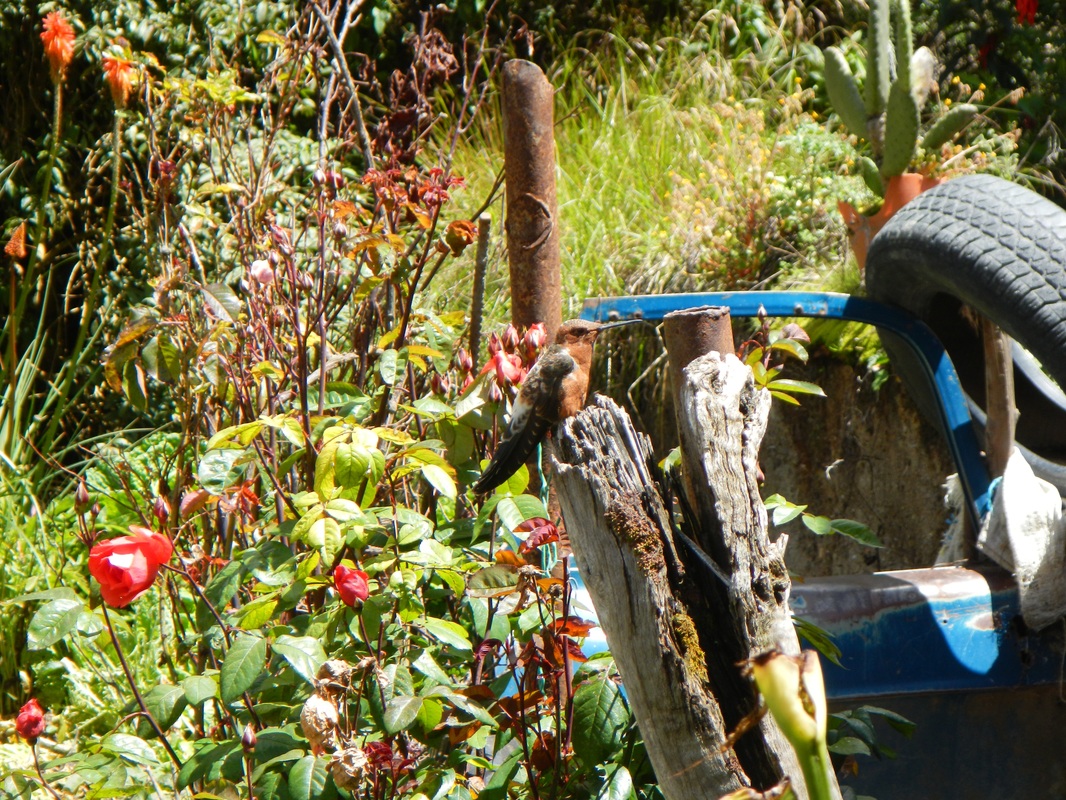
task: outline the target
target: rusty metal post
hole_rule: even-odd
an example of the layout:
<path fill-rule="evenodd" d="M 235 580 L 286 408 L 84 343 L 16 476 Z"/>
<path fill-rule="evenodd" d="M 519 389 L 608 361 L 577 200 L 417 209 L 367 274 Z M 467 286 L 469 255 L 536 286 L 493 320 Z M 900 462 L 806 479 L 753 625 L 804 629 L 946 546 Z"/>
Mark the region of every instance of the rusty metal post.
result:
<path fill-rule="evenodd" d="M 664 338 L 670 361 L 671 386 L 675 407 L 679 407 L 680 389 L 682 385 L 682 371 L 692 360 L 713 351 L 725 354 L 734 352 L 731 318 L 727 307 L 704 307 L 668 313 L 664 318 Z"/>
<path fill-rule="evenodd" d="M 528 61 L 516 59 L 506 63 L 503 68 L 503 111 L 506 183 L 506 228 L 511 288 L 512 320 L 516 326 L 527 327 L 536 322 L 545 322 L 550 342 L 561 322 L 561 281 L 558 212 L 556 195 L 553 99 L 555 91 L 538 66 Z"/>
<path fill-rule="evenodd" d="M 986 411 L 987 416 L 985 442 L 986 455 L 990 476 L 994 478 L 1002 475 L 1014 445 L 1014 438 L 1017 414 L 1014 389 L 1013 366 L 1009 337 L 990 321 L 982 317 L 981 326 L 985 365 Z"/>

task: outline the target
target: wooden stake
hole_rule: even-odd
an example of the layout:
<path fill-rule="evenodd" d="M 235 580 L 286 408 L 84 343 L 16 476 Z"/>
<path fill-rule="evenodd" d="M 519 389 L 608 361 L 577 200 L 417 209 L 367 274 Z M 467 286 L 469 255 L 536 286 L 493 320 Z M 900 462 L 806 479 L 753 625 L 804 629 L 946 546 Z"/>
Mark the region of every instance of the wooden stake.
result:
<path fill-rule="evenodd" d="M 553 99 L 555 91 L 538 66 L 531 62 L 515 59 L 503 66 L 503 108 L 506 182 L 506 207 L 505 228 L 507 236 L 511 286 L 512 320 L 517 327 L 528 327 L 537 322 L 545 323 L 549 341 L 553 341 L 562 314 L 558 210 L 556 197 Z"/>

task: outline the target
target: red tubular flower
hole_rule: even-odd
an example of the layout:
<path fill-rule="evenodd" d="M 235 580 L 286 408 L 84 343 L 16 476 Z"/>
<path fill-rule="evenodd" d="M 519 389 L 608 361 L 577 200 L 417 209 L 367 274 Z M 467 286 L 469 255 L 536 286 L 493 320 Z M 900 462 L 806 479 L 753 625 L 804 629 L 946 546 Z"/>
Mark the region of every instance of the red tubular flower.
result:
<path fill-rule="evenodd" d="M 103 68 L 106 80 L 109 86 L 114 103 L 118 108 L 124 108 L 128 101 L 132 88 L 133 62 L 126 59 L 108 55 L 103 57 Z"/>
<path fill-rule="evenodd" d="M 45 729 L 44 711 L 36 699 L 32 697 L 20 710 L 16 722 L 16 730 L 19 736 L 33 744 Z"/>
<path fill-rule="evenodd" d="M 487 366 L 495 369 L 497 381 L 500 386 L 506 386 L 520 382 L 523 376 L 522 363 L 520 357 L 509 354 L 501 350 L 492 358 Z"/>
<path fill-rule="evenodd" d="M 547 343 L 547 335 L 545 323 L 539 322 L 532 325 L 525 333 L 522 340 L 522 354 L 528 362 L 532 362 L 541 348 Z"/>
<path fill-rule="evenodd" d="M 67 67 L 73 58 L 75 37 L 74 29 L 57 10 L 46 15 L 43 21 L 43 29 L 41 36 L 45 51 L 51 67 L 51 75 L 53 82 L 58 83 L 62 81 Z"/>
<path fill-rule="evenodd" d="M 501 340 L 504 349 L 511 353 L 515 352 L 519 342 L 519 338 L 517 330 L 513 324 L 509 324 L 505 330 Z"/>
<path fill-rule="evenodd" d="M 1035 24 L 1035 15 L 1038 8 L 1038 0 L 1015 0 L 1015 4 L 1018 16 L 1017 19 L 1019 25 L 1023 25 L 1027 24 L 1031 25 Z"/>
<path fill-rule="evenodd" d="M 350 607 L 354 608 L 357 602 L 363 602 L 369 595 L 368 576 L 364 571 L 351 569 L 343 565 L 338 565 L 335 569 L 333 574 L 335 585 L 344 603 Z"/>
<path fill-rule="evenodd" d="M 95 545 L 89 553 L 89 572 L 100 582 L 102 598 L 107 605 L 117 608 L 125 608 L 151 587 L 161 566 L 169 560 L 173 551 L 173 545 L 166 536 L 139 526 L 129 526 L 134 535 L 114 538 Z"/>

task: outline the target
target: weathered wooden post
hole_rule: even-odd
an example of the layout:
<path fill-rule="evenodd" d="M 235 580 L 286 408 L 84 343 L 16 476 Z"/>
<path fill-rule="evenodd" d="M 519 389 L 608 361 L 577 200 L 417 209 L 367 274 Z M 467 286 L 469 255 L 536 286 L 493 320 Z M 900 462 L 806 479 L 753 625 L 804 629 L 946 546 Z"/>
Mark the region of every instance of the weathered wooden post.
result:
<path fill-rule="evenodd" d="M 774 648 L 790 654 L 800 651 L 787 609 L 789 581 L 780 551 L 766 536 L 766 515 L 758 493 L 756 459 L 769 412 L 769 394 L 756 388 L 749 368 L 733 356 L 727 315 L 717 310 L 668 321 L 665 335 L 673 366 L 686 360 L 676 397 L 684 476 L 684 530 L 676 527 L 663 477 L 657 474 L 648 439 L 636 432 L 624 411 L 604 397 L 564 424 L 556 443 L 555 483 L 573 547 L 623 679 L 664 796 L 669 800 L 718 797 L 746 786 L 765 792 L 788 776 L 799 798 L 807 795 L 795 754 L 769 716 L 730 747 L 727 737 L 756 706 L 755 690 L 739 673 L 738 662 Z M 723 349 L 696 358 L 699 343 Z"/>
<path fill-rule="evenodd" d="M 512 320 L 516 326 L 527 327 L 536 322 L 544 322 L 551 342 L 561 322 L 561 285 L 558 210 L 556 200 L 553 88 L 540 69 L 532 62 L 516 59 L 504 64 L 502 95 L 505 147 L 506 197 L 505 231 L 507 235 L 511 290 Z"/>

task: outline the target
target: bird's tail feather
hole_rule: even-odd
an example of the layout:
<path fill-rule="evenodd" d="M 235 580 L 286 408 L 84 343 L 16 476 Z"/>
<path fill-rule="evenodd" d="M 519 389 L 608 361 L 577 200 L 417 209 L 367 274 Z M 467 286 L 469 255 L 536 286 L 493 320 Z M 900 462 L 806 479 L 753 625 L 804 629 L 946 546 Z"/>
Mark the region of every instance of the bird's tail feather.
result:
<path fill-rule="evenodd" d="M 490 463 L 474 486 L 474 491 L 479 494 L 490 492 L 511 477 L 528 459 L 550 426 L 550 419 L 535 414 L 527 425 L 513 436 L 502 441 L 494 454 Z"/>

